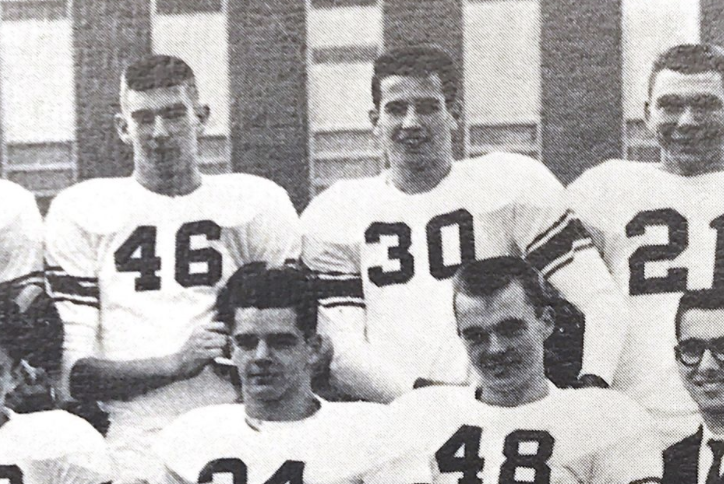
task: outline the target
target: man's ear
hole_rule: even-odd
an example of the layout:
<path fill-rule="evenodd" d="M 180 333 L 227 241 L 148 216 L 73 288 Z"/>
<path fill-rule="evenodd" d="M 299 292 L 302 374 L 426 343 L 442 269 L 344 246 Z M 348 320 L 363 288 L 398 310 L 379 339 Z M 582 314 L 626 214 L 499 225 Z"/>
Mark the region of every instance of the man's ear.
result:
<path fill-rule="evenodd" d="M 555 312 L 551 306 L 546 306 L 543 310 L 543 312 L 540 318 L 545 325 L 547 334 L 546 337 L 550 337 L 553 333 L 555 329 Z"/>
<path fill-rule="evenodd" d="M 114 117 L 114 122 L 119 138 L 126 144 L 131 144 L 131 139 L 129 131 L 129 126 L 124 115 L 121 113 L 117 113 Z"/>
<path fill-rule="evenodd" d="M 202 132 L 210 116 L 211 110 L 208 105 L 200 105 L 195 108 L 195 113 L 199 121 L 198 127 Z"/>
<path fill-rule="evenodd" d="M 455 101 L 448 109 L 450 116 L 450 130 L 454 131 L 459 129 L 462 112 L 460 105 Z"/>
<path fill-rule="evenodd" d="M 647 125 L 649 124 L 651 115 L 651 104 L 649 100 L 648 100 L 644 102 L 644 119 Z"/>
<path fill-rule="evenodd" d="M 379 110 L 378 108 L 374 107 L 368 111 L 368 116 L 373 127 L 373 134 L 378 135 L 378 124 L 380 115 Z"/>

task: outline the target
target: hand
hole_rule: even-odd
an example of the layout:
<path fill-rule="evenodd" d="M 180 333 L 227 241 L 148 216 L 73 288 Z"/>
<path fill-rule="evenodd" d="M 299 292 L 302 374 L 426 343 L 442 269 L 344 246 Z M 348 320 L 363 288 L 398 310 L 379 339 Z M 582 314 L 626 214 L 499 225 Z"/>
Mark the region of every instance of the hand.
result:
<path fill-rule="evenodd" d="M 173 355 L 173 372 L 176 376 L 186 379 L 193 377 L 200 373 L 207 364 L 216 358 L 223 356 L 224 349 L 227 343 L 227 332 L 225 324 L 221 322 L 210 322 L 194 329 L 192 333 L 179 351 Z"/>
<path fill-rule="evenodd" d="M 579 376 L 577 384 L 574 386 L 577 388 L 609 388 L 608 383 L 602 378 L 596 375 L 590 374 L 585 374 Z"/>

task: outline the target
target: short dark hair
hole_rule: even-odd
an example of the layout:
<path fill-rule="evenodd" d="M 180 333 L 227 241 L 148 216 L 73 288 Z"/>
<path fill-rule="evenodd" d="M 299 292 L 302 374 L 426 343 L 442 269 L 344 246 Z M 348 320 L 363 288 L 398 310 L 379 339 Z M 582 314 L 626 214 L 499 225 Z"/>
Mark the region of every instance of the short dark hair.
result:
<path fill-rule="evenodd" d="M 315 281 L 310 272 L 290 266 L 275 268 L 267 268 L 264 262 L 253 262 L 243 266 L 232 275 L 218 295 L 216 303 L 217 319 L 225 323 L 231 332 L 235 323 L 235 312 L 237 308 L 256 308 L 260 309 L 279 308 L 293 308 L 296 313 L 296 324 L 306 339 L 316 334 L 317 320 L 317 305 L 318 301 Z"/>
<path fill-rule="evenodd" d="M 374 73 L 372 79 L 372 99 L 375 107 L 379 108 L 381 101 L 381 82 L 384 78 L 395 75 L 403 76 L 426 77 L 433 74 L 437 74 L 441 81 L 443 94 L 448 108 L 454 104 L 458 92 L 459 75 L 451 56 L 444 50 L 435 46 L 426 46 L 412 46 L 388 50 L 379 56 L 374 63 Z"/>
<path fill-rule="evenodd" d="M 649 97 L 651 96 L 656 77 L 661 70 L 670 70 L 685 74 L 695 74 L 707 72 L 718 72 L 724 82 L 724 51 L 721 47 L 710 44 L 681 44 L 670 48 L 658 56 L 654 62 L 649 79 L 648 90 Z"/>
<path fill-rule="evenodd" d="M 555 293 L 540 272 L 522 258 L 510 256 L 501 256 L 471 262 L 461 265 L 453 279 L 453 287 L 456 294 L 460 293 L 472 297 L 491 297 L 506 288 L 514 282 L 519 282 L 526 296 L 533 307 L 537 317 L 542 316 L 546 308 L 551 308 L 555 295 Z"/>
<path fill-rule="evenodd" d="M 724 292 L 717 289 L 707 289 L 703 290 L 694 290 L 685 292 L 680 298 L 675 318 L 675 334 L 678 341 L 681 335 L 681 323 L 684 315 L 687 311 L 695 309 L 708 310 L 715 310 L 724 309 Z"/>
<path fill-rule="evenodd" d="M 125 68 L 123 75 L 123 82 L 126 88 L 140 92 L 158 88 L 165 88 L 187 84 L 195 85 L 195 77 L 192 69 L 186 62 L 177 57 L 157 54 L 144 57 L 134 62 Z"/>
<path fill-rule="evenodd" d="M 15 291 L 5 293 L 3 289 L 0 293 L 0 348 L 7 354 L 14 364 L 24 361 L 36 368 L 42 368 L 48 371 L 56 371 L 60 369 L 63 350 L 64 331 L 62 323 L 49 297 L 43 293 L 35 298 L 32 304 L 25 312 L 21 312 L 15 301 Z"/>

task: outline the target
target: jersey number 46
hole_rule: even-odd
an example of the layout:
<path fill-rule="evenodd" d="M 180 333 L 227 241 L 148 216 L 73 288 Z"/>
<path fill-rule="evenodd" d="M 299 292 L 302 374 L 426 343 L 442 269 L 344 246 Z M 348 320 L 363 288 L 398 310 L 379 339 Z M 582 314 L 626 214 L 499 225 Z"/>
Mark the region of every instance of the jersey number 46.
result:
<path fill-rule="evenodd" d="M 550 483 L 550 468 L 547 463 L 553 453 L 554 439 L 547 431 L 527 430 L 517 430 L 510 433 L 506 438 L 504 442 L 503 454 L 506 458 L 500 468 L 498 484 L 516 484 L 521 483 L 546 484 Z M 457 484 L 482 484 L 483 480 L 479 476 L 485 465 L 485 459 L 479 455 L 482 429 L 476 426 L 462 425 L 435 454 L 438 470 L 442 473 L 451 473 L 458 472 L 462 474 Z M 516 474 L 519 469 L 528 471 L 533 477 L 522 481 L 516 480 Z M 523 445 L 528 443 L 535 444 L 535 453 L 522 453 Z"/>
<path fill-rule="evenodd" d="M 175 248 L 175 279 L 182 287 L 205 286 L 213 286 L 219 281 L 222 275 L 222 254 L 210 247 L 191 249 L 191 240 L 193 236 L 204 236 L 209 241 L 221 239 L 221 227 L 213 221 L 207 220 L 184 223 L 176 233 Z M 156 253 L 157 228 L 153 226 L 138 226 L 125 242 L 114 252 L 115 269 L 120 272 L 136 272 L 140 274 L 135 280 L 135 291 L 141 291 L 160 290 L 162 281 L 157 273 L 161 268 L 162 260 Z M 204 265 L 207 270 L 200 272 L 192 272 L 191 263 Z"/>
<path fill-rule="evenodd" d="M 0 465 L 0 484 L 23 484 L 23 474 L 20 468 L 15 465 Z"/>

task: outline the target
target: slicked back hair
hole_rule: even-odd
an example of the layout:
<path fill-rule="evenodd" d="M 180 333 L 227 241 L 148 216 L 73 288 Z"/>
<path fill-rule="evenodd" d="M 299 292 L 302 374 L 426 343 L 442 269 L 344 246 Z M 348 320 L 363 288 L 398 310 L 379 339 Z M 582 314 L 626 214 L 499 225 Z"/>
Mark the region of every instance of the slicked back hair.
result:
<path fill-rule="evenodd" d="M 430 75 L 437 74 L 441 81 L 443 93 L 447 107 L 451 108 L 455 102 L 457 94 L 459 81 L 459 74 L 450 55 L 441 48 L 434 46 L 411 46 L 387 51 L 380 55 L 374 63 L 374 73 L 372 79 L 372 99 L 375 107 L 379 109 L 381 101 L 381 81 L 385 78 L 391 76 L 401 76 L 426 77 Z"/>
<path fill-rule="evenodd" d="M 168 88 L 178 86 L 188 86 L 192 96 L 195 100 L 198 95 L 194 73 L 190 66 L 180 58 L 167 55 L 157 54 L 144 57 L 125 68 L 121 81 L 121 99 L 125 99 L 125 93 L 129 90 L 140 92 L 161 88 Z"/>
<path fill-rule="evenodd" d="M 680 299 L 675 318 L 675 334 L 678 341 L 681 335 L 681 323 L 684 315 L 687 311 L 695 309 L 706 310 L 719 310 L 724 309 L 724 294 L 721 290 L 709 289 L 703 290 L 694 290 L 685 292 Z"/>
<path fill-rule="evenodd" d="M 541 317 L 546 309 L 551 307 L 555 294 L 540 272 L 520 257 L 503 256 L 479 260 L 464 264 L 460 267 L 453 279 L 454 293 L 479 298 L 488 298 L 497 294 L 515 282 L 519 283 L 534 309 L 536 317 Z"/>
<path fill-rule="evenodd" d="M 289 266 L 267 269 L 264 262 L 253 262 L 242 267 L 233 274 L 218 295 L 216 305 L 217 319 L 225 323 L 229 331 L 233 331 L 235 323 L 235 313 L 237 308 L 255 308 L 259 309 L 288 308 L 295 310 L 297 326 L 307 340 L 316 334 L 318 301 L 315 280 L 310 272 Z"/>
<path fill-rule="evenodd" d="M 661 70 L 670 70 L 684 74 L 697 74 L 707 72 L 717 72 L 721 77 L 722 82 L 724 82 L 724 49 L 718 46 L 710 44 L 681 44 L 670 48 L 658 56 L 654 62 L 649 79 L 648 92 L 650 98 L 656 78 L 656 77 Z"/>

